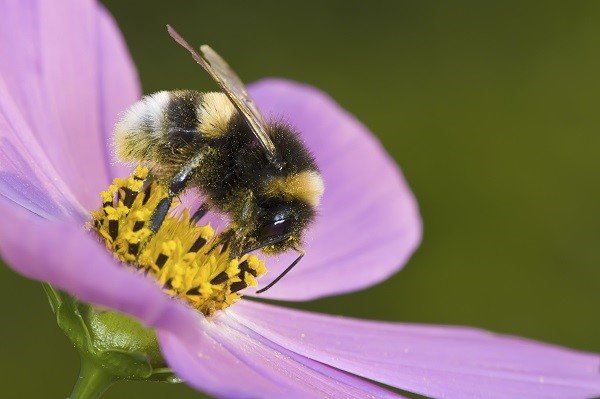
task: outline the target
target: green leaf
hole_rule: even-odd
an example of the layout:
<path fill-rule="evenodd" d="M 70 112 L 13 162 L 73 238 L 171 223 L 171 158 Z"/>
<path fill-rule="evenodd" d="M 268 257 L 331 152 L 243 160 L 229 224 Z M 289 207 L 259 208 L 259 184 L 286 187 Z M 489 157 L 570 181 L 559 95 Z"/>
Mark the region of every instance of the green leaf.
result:
<path fill-rule="evenodd" d="M 112 380 L 135 380 L 158 381 L 177 383 L 181 382 L 179 378 L 173 374 L 162 357 L 154 330 L 144 326 L 134 318 L 109 309 L 105 309 L 81 302 L 67 294 L 55 289 L 48 284 L 43 284 L 44 288 L 59 326 L 80 354 L 83 363 L 87 364 L 89 369 L 96 369 L 110 376 Z"/>

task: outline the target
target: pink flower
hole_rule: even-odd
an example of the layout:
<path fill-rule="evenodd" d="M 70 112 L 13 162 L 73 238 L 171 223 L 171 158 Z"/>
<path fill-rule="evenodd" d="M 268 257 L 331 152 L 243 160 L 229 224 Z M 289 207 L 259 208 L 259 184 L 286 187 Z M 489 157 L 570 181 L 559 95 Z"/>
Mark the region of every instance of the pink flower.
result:
<path fill-rule="evenodd" d="M 400 397 L 373 382 L 434 397 L 457 398 L 582 398 L 600 395 L 600 356 L 469 328 L 386 323 L 326 316 L 243 300 L 209 319 L 164 294 L 154 282 L 121 266 L 82 225 L 89 219 L 89 210 L 99 207 L 98 193 L 115 177 L 128 175 L 128 171 L 110 162 L 108 140 L 117 115 L 141 96 L 136 74 L 118 29 L 106 11 L 91 0 L 0 2 L 0 251 L 7 264 L 26 277 L 48 282 L 84 301 L 126 312 L 156 329 L 165 358 L 174 371 L 189 384 L 218 397 L 317 398 Z M 271 78 L 250 86 L 252 94 L 266 115 L 284 116 L 301 131 L 324 173 L 327 188 L 320 216 L 309 235 L 308 254 L 299 267 L 262 297 L 285 300 L 305 300 L 364 288 L 387 278 L 402 266 L 420 241 L 421 224 L 415 200 L 396 166 L 369 131 L 325 94 L 306 85 Z M 269 263 L 270 275 L 275 276 L 290 259 L 285 255 L 276 263 Z"/>

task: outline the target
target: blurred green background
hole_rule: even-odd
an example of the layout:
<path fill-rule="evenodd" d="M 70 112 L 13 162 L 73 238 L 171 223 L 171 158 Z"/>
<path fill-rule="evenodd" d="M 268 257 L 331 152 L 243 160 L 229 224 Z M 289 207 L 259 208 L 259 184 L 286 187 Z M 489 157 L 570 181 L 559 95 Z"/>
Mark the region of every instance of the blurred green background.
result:
<path fill-rule="evenodd" d="M 225 56 L 247 82 L 266 76 L 276 75 L 307 82 L 324 89 L 372 129 L 402 168 L 419 201 L 425 228 L 424 243 L 404 270 L 385 283 L 362 292 L 292 306 L 330 313 L 385 320 L 467 325 L 533 338 L 584 350 L 600 352 L 600 247 L 600 113 L 597 109 L 600 90 L 600 2 L 467 1 L 387 2 L 340 1 L 302 2 L 263 1 L 248 5 L 244 2 L 169 1 L 110 1 L 104 2 L 120 24 L 140 72 L 145 92 L 177 88 L 215 89 L 208 79 L 166 35 L 164 25 L 170 22 L 194 44 L 209 42 Z M 28 281 L 5 268 L 0 268 L 0 311 L 4 318 L 1 332 L 3 397 L 60 398 L 67 396 L 78 373 L 78 358 L 55 324 L 40 284 Z M 183 385 L 129 383 L 114 386 L 105 397 L 181 398 L 203 397 Z"/>

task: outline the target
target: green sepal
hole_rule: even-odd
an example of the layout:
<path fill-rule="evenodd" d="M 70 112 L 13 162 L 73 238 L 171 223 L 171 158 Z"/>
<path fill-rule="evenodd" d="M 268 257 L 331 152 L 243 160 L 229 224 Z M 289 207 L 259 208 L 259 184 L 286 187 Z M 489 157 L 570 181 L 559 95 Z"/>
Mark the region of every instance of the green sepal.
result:
<path fill-rule="evenodd" d="M 93 364 L 116 380 L 135 380 L 158 381 L 177 383 L 182 382 L 168 367 L 162 357 L 154 330 L 145 327 L 135 319 L 109 309 L 102 309 L 79 301 L 65 293 L 57 290 L 45 283 L 44 287 L 52 309 L 56 316 L 57 323 L 80 354 L 82 361 Z"/>

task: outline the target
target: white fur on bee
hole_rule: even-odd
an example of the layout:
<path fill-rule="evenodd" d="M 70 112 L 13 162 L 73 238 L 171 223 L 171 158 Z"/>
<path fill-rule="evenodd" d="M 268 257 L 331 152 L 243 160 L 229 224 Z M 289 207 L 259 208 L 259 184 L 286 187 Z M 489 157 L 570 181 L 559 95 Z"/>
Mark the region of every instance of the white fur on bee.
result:
<path fill-rule="evenodd" d="M 114 141 L 117 157 L 123 161 L 128 162 L 146 160 L 150 155 L 152 148 L 152 144 L 159 139 L 164 132 L 165 118 L 167 107 L 171 97 L 170 91 L 161 91 L 156 93 L 146 96 L 131 106 L 125 113 L 123 117 L 116 125 L 115 130 Z"/>
<path fill-rule="evenodd" d="M 276 178 L 267 186 L 267 190 L 270 194 L 288 199 L 292 198 L 301 200 L 313 206 L 317 206 L 319 204 L 325 188 L 323 179 L 319 172 L 311 170 L 293 174 L 283 178 Z"/>
<path fill-rule="evenodd" d="M 216 92 L 210 92 L 203 94 L 201 103 L 197 105 L 196 112 L 197 118 L 199 122 L 198 130 L 203 134 L 210 137 L 215 138 L 226 133 L 229 125 L 229 121 L 236 111 L 235 107 L 224 93 Z"/>

